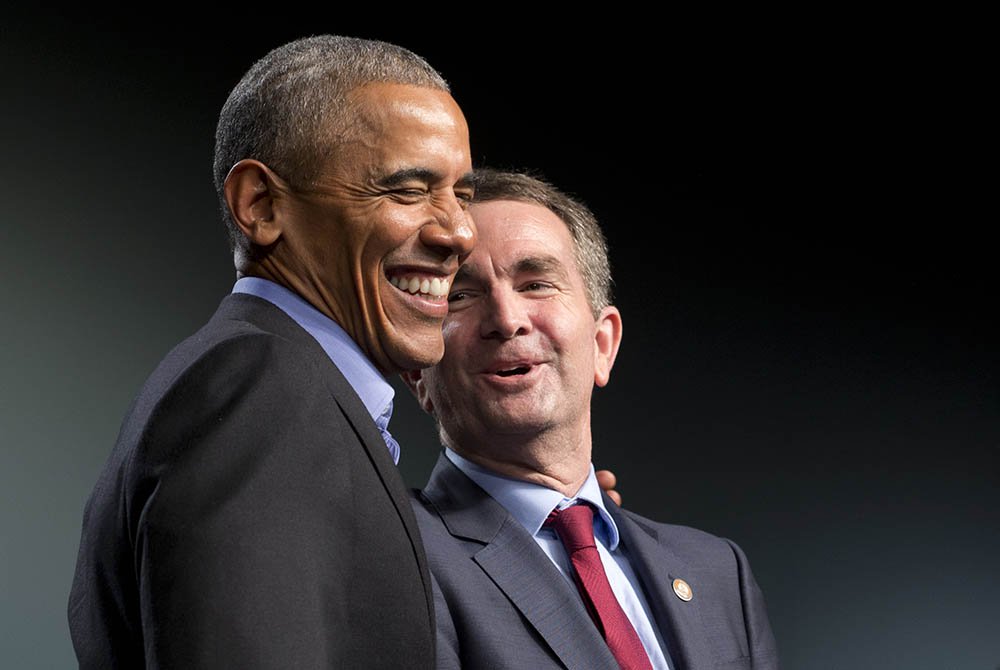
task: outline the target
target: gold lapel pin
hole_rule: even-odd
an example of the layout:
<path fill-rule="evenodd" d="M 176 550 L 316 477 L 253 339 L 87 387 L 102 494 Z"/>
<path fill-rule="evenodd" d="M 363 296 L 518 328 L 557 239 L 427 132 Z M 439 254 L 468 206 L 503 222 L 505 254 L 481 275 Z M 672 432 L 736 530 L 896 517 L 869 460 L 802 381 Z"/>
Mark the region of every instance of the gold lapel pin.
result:
<path fill-rule="evenodd" d="M 691 601 L 693 596 L 692 588 L 682 579 L 677 578 L 673 580 L 672 584 L 673 590 L 677 597 L 686 602 Z"/>

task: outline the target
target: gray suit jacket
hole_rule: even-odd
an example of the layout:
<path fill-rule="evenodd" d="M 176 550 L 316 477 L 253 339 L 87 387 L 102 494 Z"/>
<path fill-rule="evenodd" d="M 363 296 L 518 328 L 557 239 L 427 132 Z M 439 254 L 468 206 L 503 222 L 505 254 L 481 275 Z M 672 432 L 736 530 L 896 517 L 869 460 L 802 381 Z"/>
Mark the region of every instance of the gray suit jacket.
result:
<path fill-rule="evenodd" d="M 426 487 L 414 496 L 414 507 L 432 573 L 437 627 L 437 662 L 439 668 L 525 668 L 614 669 L 618 666 L 575 591 L 526 530 L 498 503 L 441 454 Z M 776 645 L 766 613 L 764 599 L 742 551 L 734 543 L 691 528 L 657 523 L 620 508 L 605 497 L 605 504 L 620 530 L 620 542 L 638 575 L 675 670 L 778 668 Z M 674 594 L 672 582 L 677 577 L 689 583 L 694 597 L 687 603 Z"/>

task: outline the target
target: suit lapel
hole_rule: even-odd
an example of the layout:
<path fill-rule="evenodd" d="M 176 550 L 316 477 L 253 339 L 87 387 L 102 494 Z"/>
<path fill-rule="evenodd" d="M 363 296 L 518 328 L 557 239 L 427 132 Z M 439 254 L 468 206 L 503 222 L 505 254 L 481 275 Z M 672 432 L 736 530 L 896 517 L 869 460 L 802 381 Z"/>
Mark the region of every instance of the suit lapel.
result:
<path fill-rule="evenodd" d="M 402 522 L 409 539 L 420 570 L 429 612 L 433 614 L 433 598 L 427 561 L 416 520 L 409 499 L 409 494 L 378 430 L 357 394 L 340 371 L 315 339 L 284 312 L 266 300 L 247 294 L 231 294 L 224 299 L 216 316 L 223 318 L 247 321 L 261 329 L 285 337 L 307 350 L 323 376 L 325 385 L 347 419 L 371 462 Z"/>
<path fill-rule="evenodd" d="M 603 639 L 570 585 L 526 531 L 509 515 L 493 541 L 475 555 L 474 560 L 505 594 L 568 668 L 617 668 L 615 661 Z"/>
<path fill-rule="evenodd" d="M 676 670 L 694 670 L 714 667 L 715 654 L 702 618 L 703 606 L 699 597 L 698 571 L 677 557 L 661 538 L 655 528 L 630 518 L 605 497 L 606 507 L 618 526 L 621 542 L 644 589 L 658 627 L 668 646 L 668 651 Z M 673 582 L 675 578 L 683 579 L 690 585 L 694 595 L 691 601 L 683 601 L 674 593 Z"/>
<path fill-rule="evenodd" d="M 484 544 L 473 556 L 473 560 L 507 597 L 549 646 L 567 668 L 586 668 L 615 670 L 619 667 L 573 588 L 524 528 L 497 502 L 467 477 L 442 454 L 423 493 L 434 505 L 449 531 L 454 536 Z"/>

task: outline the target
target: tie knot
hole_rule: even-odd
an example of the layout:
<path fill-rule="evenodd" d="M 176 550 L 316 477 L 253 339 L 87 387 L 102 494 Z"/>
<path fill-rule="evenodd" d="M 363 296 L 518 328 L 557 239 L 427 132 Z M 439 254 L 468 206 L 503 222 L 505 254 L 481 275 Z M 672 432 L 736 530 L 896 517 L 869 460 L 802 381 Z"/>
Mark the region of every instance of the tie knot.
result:
<path fill-rule="evenodd" d="M 591 505 L 582 501 L 576 504 L 561 510 L 553 510 L 544 524 L 554 530 L 570 554 L 582 548 L 596 547 L 595 543 L 593 525 L 593 509 Z"/>

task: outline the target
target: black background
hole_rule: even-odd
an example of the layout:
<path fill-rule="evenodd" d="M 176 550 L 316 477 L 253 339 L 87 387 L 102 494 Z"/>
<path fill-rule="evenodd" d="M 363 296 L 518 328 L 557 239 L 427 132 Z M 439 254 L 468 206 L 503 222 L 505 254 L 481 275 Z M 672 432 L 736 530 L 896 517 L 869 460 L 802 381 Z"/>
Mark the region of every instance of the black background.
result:
<path fill-rule="evenodd" d="M 41 8 L 8 15 L 0 28 L 2 245 L 0 384 L 0 522 L 0 653 L 17 667 L 69 667 L 74 664 L 64 615 L 83 506 L 134 392 L 166 351 L 207 319 L 234 279 L 210 181 L 214 124 L 229 90 L 255 58 L 290 39 L 321 31 L 382 39 L 413 49 L 443 73 L 470 122 L 474 163 L 534 169 L 590 204 L 607 231 L 626 337 L 610 383 L 594 399 L 595 464 L 616 471 L 626 506 L 659 520 L 692 525 L 739 542 L 764 590 L 786 668 L 991 668 L 1000 664 L 998 439 L 1000 432 L 995 263 L 995 156 L 984 49 L 970 16 L 961 29 L 938 17 L 734 17 L 710 19 L 576 16 L 573 24 L 495 5 L 477 22 L 468 15 L 439 20 L 427 6 L 396 16 L 374 4 L 365 18 L 346 19 L 333 12 L 276 19 L 271 11 L 214 21 L 150 9 L 149 18 L 49 15 Z M 403 445 L 401 469 L 409 484 L 421 485 L 437 453 L 433 427 L 394 379 L 398 392 L 393 431 Z"/>

